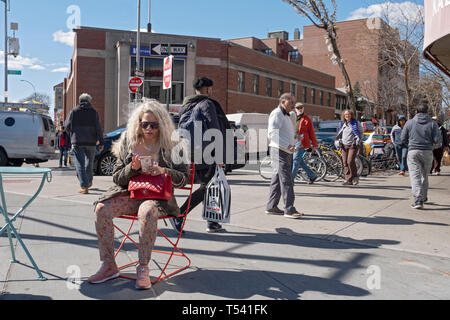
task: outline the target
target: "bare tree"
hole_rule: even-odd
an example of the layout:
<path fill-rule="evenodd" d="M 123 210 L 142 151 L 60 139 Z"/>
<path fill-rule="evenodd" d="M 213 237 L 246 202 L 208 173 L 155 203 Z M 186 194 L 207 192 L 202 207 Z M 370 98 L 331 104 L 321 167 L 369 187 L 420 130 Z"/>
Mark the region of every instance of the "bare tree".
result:
<path fill-rule="evenodd" d="M 426 100 L 434 115 L 440 118 L 444 112 L 444 110 L 450 108 L 450 79 L 444 74 L 435 66 L 431 64 L 428 60 L 422 59 L 421 77 L 419 86 L 422 97 Z"/>
<path fill-rule="evenodd" d="M 400 6 L 392 7 L 392 2 L 387 2 L 383 4 L 382 18 L 388 25 L 382 28 L 379 40 L 380 54 L 380 68 L 387 68 L 397 70 L 401 80 L 400 90 L 403 91 L 402 95 L 404 99 L 403 103 L 407 116 L 411 118 L 414 105 L 420 97 L 420 88 L 419 84 L 421 51 L 423 46 L 424 34 L 424 13 L 422 9 L 417 10 L 414 12 L 407 10 Z M 394 9 L 396 14 L 392 15 Z M 394 91 L 399 87 L 394 87 Z"/>
<path fill-rule="evenodd" d="M 338 45 L 336 22 L 337 5 L 335 0 L 330 0 L 332 8 L 328 8 L 323 0 L 281 0 L 291 5 L 295 9 L 297 13 L 309 19 L 315 27 L 325 30 L 327 38 L 326 39 L 327 43 L 330 47 L 330 51 L 334 54 L 330 57 L 333 63 L 338 65 L 341 70 L 346 83 L 346 89 L 349 99 L 349 104 L 356 114 L 356 102 L 349 74 L 346 69 L 345 62 L 340 52 Z"/>
<path fill-rule="evenodd" d="M 40 103 L 48 106 L 50 103 L 51 99 L 49 95 L 44 93 L 35 93 L 25 98 L 20 100 L 20 102 L 32 101 L 32 100 L 36 101 Z"/>

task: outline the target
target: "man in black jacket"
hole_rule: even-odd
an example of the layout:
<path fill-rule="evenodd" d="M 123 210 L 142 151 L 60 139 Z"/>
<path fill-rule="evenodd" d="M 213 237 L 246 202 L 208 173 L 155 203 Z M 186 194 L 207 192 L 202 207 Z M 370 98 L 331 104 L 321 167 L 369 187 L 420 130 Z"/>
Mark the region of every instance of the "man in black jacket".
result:
<path fill-rule="evenodd" d="M 194 80 L 193 84 L 196 95 L 185 98 L 180 114 L 179 128 L 187 130 L 191 133 L 191 158 L 195 163 L 195 178 L 196 182 L 201 184 L 199 189 L 193 192 L 189 210 L 191 211 L 204 200 L 207 185 L 215 174 L 217 165 L 224 167 L 226 156 L 226 145 L 227 129 L 231 128 L 224 112 L 218 102 L 210 98 L 212 94 L 213 81 L 205 77 Z M 216 148 L 211 156 L 215 159 L 209 159 L 205 158 L 204 152 L 208 142 L 203 141 L 203 134 L 209 129 L 216 129 L 222 134 L 223 142 L 221 148 Z M 219 223 L 208 221 L 206 231 L 209 233 L 215 233 L 224 230 Z M 183 218 L 179 218 L 170 220 L 174 228 L 179 232 L 183 222 Z M 202 137 L 202 141 L 195 141 L 193 130 L 201 129 Z M 181 207 L 181 213 L 186 213 L 188 200 Z M 201 128 L 197 127 L 193 127 L 201 125 Z"/>
<path fill-rule="evenodd" d="M 92 186 L 93 176 L 93 167 L 97 144 L 100 144 L 100 152 L 103 148 L 103 134 L 97 111 L 91 106 L 92 97 L 88 94 L 84 93 L 79 96 L 79 105 L 71 111 L 65 123 L 65 128 L 70 134 L 70 138 L 72 145 L 72 151 L 75 156 L 75 164 L 78 178 L 80 182 L 81 190 L 80 188 L 79 193 L 88 194 L 88 189 Z"/>

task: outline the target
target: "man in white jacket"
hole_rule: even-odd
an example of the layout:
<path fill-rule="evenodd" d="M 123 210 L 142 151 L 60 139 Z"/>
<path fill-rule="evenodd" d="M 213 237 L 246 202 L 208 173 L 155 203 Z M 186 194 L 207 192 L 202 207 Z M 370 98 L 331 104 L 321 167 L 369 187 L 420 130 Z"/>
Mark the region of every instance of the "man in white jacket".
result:
<path fill-rule="evenodd" d="M 293 219 L 301 218 L 302 214 L 298 212 L 294 206 L 295 199 L 294 188 L 292 177 L 293 154 L 295 151 L 295 131 L 289 114 L 293 110 L 296 100 L 292 94 L 288 93 L 281 96 L 279 105 L 270 115 L 269 120 L 268 137 L 270 141 L 269 145 L 273 169 L 273 174 L 270 189 L 269 199 L 266 211 L 267 214 L 284 214 L 285 217 Z M 280 210 L 278 206 L 282 195 L 285 206 L 284 211 Z"/>

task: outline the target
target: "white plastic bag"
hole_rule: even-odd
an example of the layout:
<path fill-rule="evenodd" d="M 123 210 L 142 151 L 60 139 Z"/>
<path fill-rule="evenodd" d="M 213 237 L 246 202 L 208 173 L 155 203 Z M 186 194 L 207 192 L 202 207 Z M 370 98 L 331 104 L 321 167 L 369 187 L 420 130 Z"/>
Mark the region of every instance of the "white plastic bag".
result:
<path fill-rule="evenodd" d="M 216 171 L 213 177 L 207 186 L 206 193 L 205 192 L 203 211 L 202 217 L 204 220 L 221 223 L 230 223 L 231 192 L 231 190 L 224 172 L 218 165 Z"/>

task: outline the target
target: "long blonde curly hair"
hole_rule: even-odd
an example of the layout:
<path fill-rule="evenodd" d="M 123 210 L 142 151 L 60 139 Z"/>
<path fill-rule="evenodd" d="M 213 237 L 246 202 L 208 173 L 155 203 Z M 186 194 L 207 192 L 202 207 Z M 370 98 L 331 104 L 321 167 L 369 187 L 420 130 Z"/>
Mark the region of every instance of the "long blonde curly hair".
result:
<path fill-rule="evenodd" d="M 167 163 L 189 163 L 189 161 L 186 157 L 188 154 L 184 141 L 180 139 L 170 115 L 167 111 L 164 106 L 160 104 L 157 100 L 151 99 L 144 99 L 143 102 L 138 105 L 131 115 L 127 123 L 126 130 L 121 136 L 121 137 L 113 146 L 112 151 L 115 156 L 118 157 L 125 152 L 128 153 L 132 153 L 135 147 L 143 138 L 143 134 L 140 123 L 144 114 L 149 113 L 153 114 L 156 118 L 159 125 L 159 142 L 163 159 Z M 177 152 L 173 152 L 176 146 L 178 147 Z"/>

